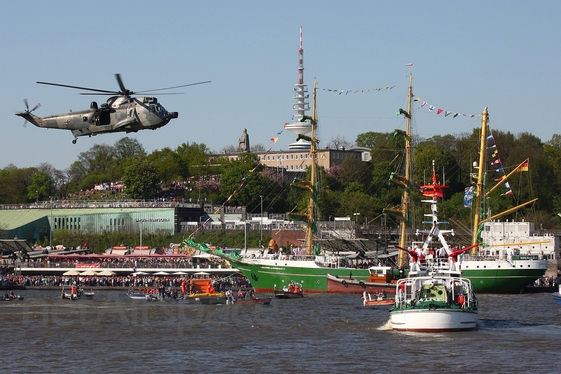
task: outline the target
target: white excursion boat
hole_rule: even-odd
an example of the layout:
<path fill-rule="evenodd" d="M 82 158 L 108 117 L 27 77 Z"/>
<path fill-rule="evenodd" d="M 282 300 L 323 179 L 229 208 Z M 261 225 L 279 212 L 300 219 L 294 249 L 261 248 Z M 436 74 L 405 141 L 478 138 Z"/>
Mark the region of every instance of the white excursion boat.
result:
<path fill-rule="evenodd" d="M 427 332 L 438 332 L 476 330 L 478 320 L 477 301 L 469 279 L 460 277 L 458 272 L 440 270 L 442 271 L 430 272 L 425 276 L 412 276 L 398 281 L 397 286 L 396 303 L 390 312 L 392 329 L 400 331 Z"/>
<path fill-rule="evenodd" d="M 462 276 L 456 261 L 460 254 L 473 248 L 472 246 L 461 249 L 451 249 L 444 238 L 444 234 L 453 234 L 453 230 L 442 230 L 438 227 L 437 206 L 437 200 L 443 196 L 442 189 L 448 186 L 437 184 L 433 161 L 432 185 L 420 186 L 424 196 L 431 196 L 431 200 L 421 200 L 426 203 L 430 203 L 432 213 L 424 215 L 430 217 L 432 226 L 429 230 L 417 230 L 417 234 L 426 235 L 422 248 L 414 247 L 410 249 L 399 248 L 411 255 L 410 270 L 408 277 L 397 281 L 396 286 L 395 304 L 390 311 L 391 329 L 401 331 L 426 332 L 460 331 L 477 329 L 478 314 L 477 307 L 477 300 L 470 280 Z M 438 238 L 442 248 L 433 253 L 428 249 L 434 236 Z"/>

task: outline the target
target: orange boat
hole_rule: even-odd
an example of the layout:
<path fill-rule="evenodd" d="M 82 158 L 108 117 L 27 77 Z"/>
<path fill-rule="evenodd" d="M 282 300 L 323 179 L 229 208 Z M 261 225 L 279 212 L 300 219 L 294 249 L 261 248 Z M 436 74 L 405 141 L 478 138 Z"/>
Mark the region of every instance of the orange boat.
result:
<path fill-rule="evenodd" d="M 369 273 L 369 277 L 365 279 L 360 279 L 357 277 L 352 277 L 351 273 L 348 277 L 343 277 L 327 274 L 327 291 L 331 293 L 348 293 L 361 294 L 364 290 L 372 293 L 385 292 L 389 294 L 394 294 L 396 281 L 392 267 L 386 266 L 373 266 L 368 269 Z"/>
<path fill-rule="evenodd" d="M 387 298 L 385 292 L 380 292 L 373 297 L 372 296 L 369 292 L 365 291 L 364 290 L 362 297 L 363 301 L 363 305 L 366 307 L 373 307 L 378 306 L 391 305 L 395 303 L 395 299 Z"/>

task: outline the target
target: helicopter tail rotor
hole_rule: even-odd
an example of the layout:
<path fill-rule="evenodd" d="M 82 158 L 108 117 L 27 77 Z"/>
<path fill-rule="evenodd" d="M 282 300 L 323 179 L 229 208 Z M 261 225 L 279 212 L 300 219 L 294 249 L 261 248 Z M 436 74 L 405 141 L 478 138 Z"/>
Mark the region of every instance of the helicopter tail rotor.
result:
<path fill-rule="evenodd" d="M 38 102 L 30 111 L 28 101 L 27 99 L 24 99 L 24 102 L 26 109 L 23 113 L 26 114 L 30 114 L 41 106 L 40 102 L 39 104 Z M 28 122 L 28 120 L 24 120 L 24 122 L 23 126 L 26 127 Z"/>

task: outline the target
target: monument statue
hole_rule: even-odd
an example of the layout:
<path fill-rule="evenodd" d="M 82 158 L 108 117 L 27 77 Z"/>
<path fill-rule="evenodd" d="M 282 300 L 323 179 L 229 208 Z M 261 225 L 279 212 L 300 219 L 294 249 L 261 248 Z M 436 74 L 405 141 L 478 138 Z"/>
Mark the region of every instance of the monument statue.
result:
<path fill-rule="evenodd" d="M 247 129 L 243 128 L 243 133 L 239 140 L 239 144 L 238 149 L 239 152 L 250 152 L 250 149 L 249 136 L 247 132 Z"/>

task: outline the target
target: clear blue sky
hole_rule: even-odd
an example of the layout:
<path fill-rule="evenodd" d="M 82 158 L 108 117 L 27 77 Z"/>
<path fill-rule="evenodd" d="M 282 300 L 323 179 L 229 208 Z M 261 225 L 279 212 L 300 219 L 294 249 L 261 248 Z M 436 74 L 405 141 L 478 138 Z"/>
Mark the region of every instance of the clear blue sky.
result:
<path fill-rule="evenodd" d="M 46 162 L 63 171 L 95 144 L 113 144 L 124 135 L 138 139 L 148 152 L 189 142 L 204 143 L 214 152 L 236 143 L 246 127 L 252 144 L 274 145 L 271 140 L 292 117 L 293 87 L 297 80 L 299 25 L 303 25 L 305 81 L 311 89 L 315 77 L 319 88 L 361 90 L 392 86 L 393 90 L 343 95 L 320 90 L 317 97 L 320 146 L 338 136 L 353 142 L 358 134 L 369 131 L 388 132 L 404 127 L 403 118 L 394 114 L 401 107 L 406 108 L 409 63 L 413 63 L 414 93 L 428 104 L 414 112 L 414 132 L 421 136 L 469 133 L 480 124 L 480 117 L 446 117 L 427 110 L 429 104 L 454 113 L 479 114 L 488 105 L 492 129 L 517 133 L 528 131 L 546 142 L 561 131 L 558 110 L 560 48 L 561 1 L 325 1 L 38 1 L 0 2 L 0 48 L 2 52 L 0 122 L 3 129 L 0 139 L 1 169 L 10 164 L 23 168 Z M 103 103 L 104 97 L 80 96 L 81 91 L 35 84 L 43 81 L 111 90 L 119 88 L 113 74 L 121 73 L 126 87 L 137 91 L 211 80 L 209 84 L 180 89 L 183 95 L 157 97 L 166 109 L 179 112 L 179 117 L 160 130 L 79 138 L 75 146 L 70 131 L 39 129 L 13 114 L 24 109 L 23 99 L 43 105 L 34 113 L 43 116 L 87 108 L 92 99 Z M 294 134 L 284 131 L 273 149 L 283 150 L 296 139 Z"/>

